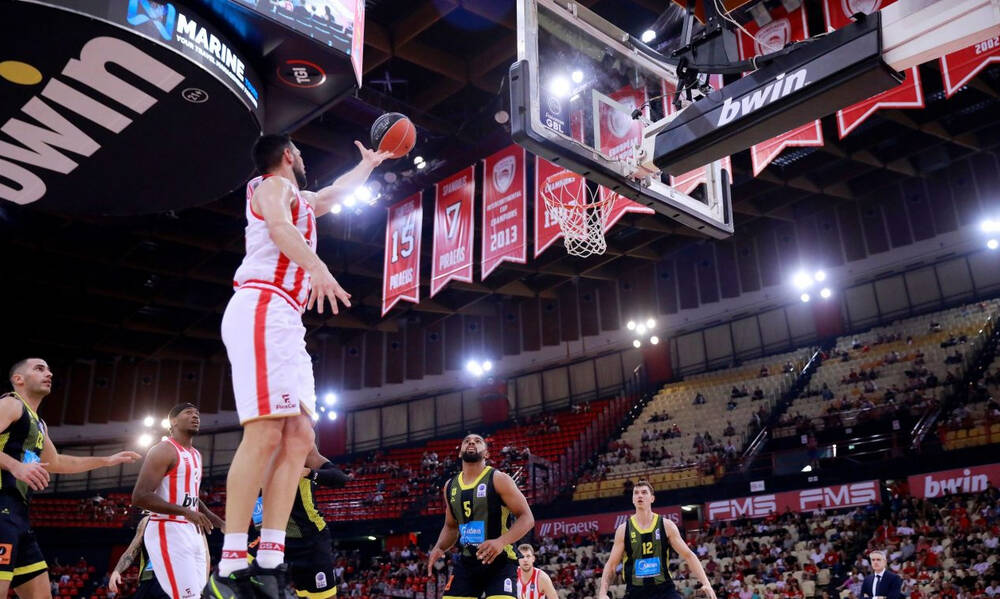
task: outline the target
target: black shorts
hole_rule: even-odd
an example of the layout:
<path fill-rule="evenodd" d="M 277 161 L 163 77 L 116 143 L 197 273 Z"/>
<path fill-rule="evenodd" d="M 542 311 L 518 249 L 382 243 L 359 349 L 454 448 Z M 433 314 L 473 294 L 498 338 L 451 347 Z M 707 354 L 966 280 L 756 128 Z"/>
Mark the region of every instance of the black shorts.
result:
<path fill-rule="evenodd" d="M 683 599 L 683 597 L 672 584 L 665 584 L 665 585 L 633 587 L 627 590 L 623 599 Z"/>
<path fill-rule="evenodd" d="M 289 567 L 289 578 L 295 587 L 297 596 L 310 599 L 327 599 L 336 595 L 338 585 L 333 573 L 334 565 L 331 535 L 327 526 L 320 533 L 301 538 L 286 538 L 285 561 Z"/>
<path fill-rule="evenodd" d="M 10 588 L 15 588 L 47 571 L 47 565 L 30 525 L 28 514 L 28 506 L 20 495 L 13 495 L 7 492 L 0 492 L 0 581 L 10 581 Z"/>
<path fill-rule="evenodd" d="M 517 562 L 502 554 L 492 564 L 484 565 L 476 559 L 463 557 L 455 561 L 452 574 L 445 587 L 443 599 L 468 599 L 517 597 Z"/>
<path fill-rule="evenodd" d="M 136 592 L 133 599 L 171 599 L 171 596 L 164 591 L 154 575 L 151 579 L 140 581 Z"/>

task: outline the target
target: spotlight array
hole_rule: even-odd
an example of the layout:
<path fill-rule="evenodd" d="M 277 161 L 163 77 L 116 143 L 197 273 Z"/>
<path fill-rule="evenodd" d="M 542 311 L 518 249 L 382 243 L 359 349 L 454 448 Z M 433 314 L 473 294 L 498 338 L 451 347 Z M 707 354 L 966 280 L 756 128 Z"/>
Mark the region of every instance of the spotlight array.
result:
<path fill-rule="evenodd" d="M 826 281 L 828 277 L 826 272 L 821 269 L 816 270 L 811 275 L 807 270 L 803 269 L 795 273 L 791 279 L 791 283 L 800 294 L 799 298 L 803 303 L 807 303 L 813 299 L 813 294 L 809 292 L 815 287 L 819 286 Z M 818 293 L 819 297 L 823 299 L 829 299 L 832 295 L 832 291 L 830 287 L 826 286 L 822 286 Z"/>
<path fill-rule="evenodd" d="M 659 342 L 659 338 L 652 334 L 657 324 L 655 318 L 648 317 L 644 319 L 630 320 L 626 323 L 626 328 L 633 333 L 634 338 L 632 342 L 633 347 L 640 348 L 645 340 L 652 345 L 657 345 Z"/>
<path fill-rule="evenodd" d="M 471 359 L 466 362 L 465 367 L 467 372 L 478 378 L 483 376 L 493 370 L 493 363 L 487 359 L 481 361 L 477 359 Z"/>

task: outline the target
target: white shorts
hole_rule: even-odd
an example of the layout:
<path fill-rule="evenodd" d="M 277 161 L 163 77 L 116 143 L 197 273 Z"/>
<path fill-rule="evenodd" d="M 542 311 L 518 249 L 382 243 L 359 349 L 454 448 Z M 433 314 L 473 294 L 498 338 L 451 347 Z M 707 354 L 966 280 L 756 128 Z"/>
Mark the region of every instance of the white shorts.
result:
<path fill-rule="evenodd" d="M 236 408 L 241 423 L 260 418 L 295 416 L 303 411 L 310 416 L 315 412 L 315 387 L 311 358 L 306 350 L 305 331 L 300 312 L 289 303 L 280 292 L 244 287 L 236 290 L 223 315 L 221 332 L 231 366 Z"/>
<path fill-rule="evenodd" d="M 208 563 L 209 558 L 206 540 L 196 525 L 187 522 L 155 520 L 150 519 L 144 531 L 144 542 L 156 579 L 165 593 L 173 599 L 198 599 L 207 583 Z"/>

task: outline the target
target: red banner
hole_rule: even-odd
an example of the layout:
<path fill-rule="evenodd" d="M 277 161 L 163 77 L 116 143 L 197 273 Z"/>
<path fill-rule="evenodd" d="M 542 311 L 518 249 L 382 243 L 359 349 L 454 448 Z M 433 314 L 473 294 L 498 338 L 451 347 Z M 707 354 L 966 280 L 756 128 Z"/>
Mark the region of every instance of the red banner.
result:
<path fill-rule="evenodd" d="M 649 110 L 645 88 L 637 89 L 627 86 L 607 97 L 595 91 L 594 102 L 594 110 L 598 117 L 597 138 L 594 143 L 602 152 L 615 159 L 629 159 L 633 157 L 637 146 L 641 141 L 643 130 L 642 121 L 631 118 L 631 113 L 637 108 L 642 107 L 643 114 L 648 118 Z M 628 212 L 655 214 L 653 210 L 619 194 L 615 194 L 616 198 L 609 214 L 605 216 L 604 233 L 612 227 Z M 603 187 L 599 187 L 599 196 L 601 201 L 606 200 L 613 192 Z"/>
<path fill-rule="evenodd" d="M 754 56 L 767 54 L 779 50 L 789 43 L 803 40 L 809 37 L 805 8 L 804 4 L 789 14 L 781 5 L 771 11 L 772 21 L 760 28 L 753 19 L 746 24 L 745 28 L 752 38 L 742 32 L 738 33 L 739 45 L 741 59 L 749 59 Z M 751 147 L 753 175 L 757 175 L 765 168 L 787 147 L 820 146 L 824 144 L 820 120 L 816 120 Z M 766 88 L 761 94 L 766 95 L 770 88 Z M 753 101 L 754 97 L 742 101 Z"/>
<path fill-rule="evenodd" d="M 954 494 L 983 492 L 991 482 L 994 486 L 1000 485 L 1000 463 L 970 467 L 911 476 L 907 479 L 911 496 L 928 499 Z"/>
<path fill-rule="evenodd" d="M 422 196 L 419 192 L 389 208 L 385 242 L 382 312 L 382 317 L 397 303 L 402 300 L 419 303 L 420 267 L 420 252 L 422 217 Z"/>
<path fill-rule="evenodd" d="M 481 281 L 485 279 L 500 263 L 507 261 L 525 264 L 527 259 L 526 248 L 526 155 L 524 148 L 515 144 L 484 159 L 481 262 Z"/>
<path fill-rule="evenodd" d="M 950 97 L 964 86 L 974 77 L 991 63 L 1000 61 L 1000 35 L 988 39 L 963 49 L 944 56 L 940 60 L 942 74 L 946 96 Z"/>
<path fill-rule="evenodd" d="M 613 512 L 579 516 L 539 520 L 535 522 L 536 534 L 540 537 L 559 537 L 569 535 L 597 533 L 598 534 L 613 534 L 619 525 L 624 524 L 631 513 L 624 513 Z M 681 528 L 681 509 L 678 505 L 662 508 L 653 508 L 654 512 L 673 521 L 677 526 Z"/>
<path fill-rule="evenodd" d="M 536 155 L 535 174 L 534 257 L 537 257 L 563 235 L 555 214 L 547 208 L 542 196 L 542 191 L 545 180 L 550 176 L 567 171 Z M 572 178 L 562 180 L 568 182 L 570 188 L 561 193 L 578 197 L 587 192 L 583 187 L 585 182 L 583 177 L 574 174 Z"/>
<path fill-rule="evenodd" d="M 925 108 L 918 67 L 914 67 L 905 72 L 906 80 L 901 84 L 836 113 L 839 136 L 842 139 L 877 110 L 884 108 Z M 824 0 L 823 5 L 827 30 L 832 31 L 843 27 L 852 22 L 851 15 L 859 13 L 870 14 L 892 4 L 897 0 Z"/>
<path fill-rule="evenodd" d="M 469 282 L 473 281 L 474 193 L 475 182 L 473 166 L 469 166 L 435 185 L 436 195 L 432 255 L 432 272 L 430 290 L 430 297 L 434 296 L 451 280 Z"/>
<path fill-rule="evenodd" d="M 862 506 L 880 502 L 881 498 L 878 480 L 867 481 L 834 486 L 769 494 L 722 500 L 706 503 L 704 509 L 705 520 L 713 521 L 746 518 L 760 518 L 790 510 L 794 512 L 809 512 L 819 509 L 826 510 Z"/>

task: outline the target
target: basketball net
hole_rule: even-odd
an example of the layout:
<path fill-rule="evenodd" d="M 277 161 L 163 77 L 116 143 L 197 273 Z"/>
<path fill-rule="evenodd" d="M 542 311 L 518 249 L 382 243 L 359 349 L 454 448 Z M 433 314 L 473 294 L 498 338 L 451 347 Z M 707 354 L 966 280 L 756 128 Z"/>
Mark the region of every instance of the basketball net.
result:
<path fill-rule="evenodd" d="M 603 199 L 597 189 L 591 189 L 580 175 L 569 171 L 562 171 L 546 178 L 541 187 L 540 193 L 549 214 L 559 225 L 562 231 L 567 254 L 584 258 L 605 253 L 607 245 L 604 233 L 606 223 L 618 194 L 608 192 Z"/>

